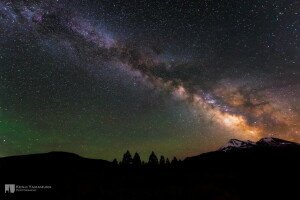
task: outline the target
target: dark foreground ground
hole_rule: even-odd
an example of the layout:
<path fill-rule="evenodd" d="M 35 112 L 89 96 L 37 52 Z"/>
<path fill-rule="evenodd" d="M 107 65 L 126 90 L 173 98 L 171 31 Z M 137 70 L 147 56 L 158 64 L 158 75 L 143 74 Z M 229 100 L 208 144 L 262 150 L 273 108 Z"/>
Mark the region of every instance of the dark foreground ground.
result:
<path fill-rule="evenodd" d="M 121 167 L 106 161 L 82 158 L 74 154 L 59 152 L 22 156 L 0 158 L 1 183 L 0 188 L 1 194 L 0 199 L 55 199 L 136 199 L 227 199 L 231 200 L 238 199 L 300 199 L 300 150 L 295 148 L 262 148 L 260 149 L 247 149 L 240 151 L 227 153 L 219 151 L 209 153 L 187 159 L 177 165 L 163 166 Z M 34 192 L 25 192 L 5 193 L 5 184 L 51 186 L 51 189 L 38 190 Z"/>

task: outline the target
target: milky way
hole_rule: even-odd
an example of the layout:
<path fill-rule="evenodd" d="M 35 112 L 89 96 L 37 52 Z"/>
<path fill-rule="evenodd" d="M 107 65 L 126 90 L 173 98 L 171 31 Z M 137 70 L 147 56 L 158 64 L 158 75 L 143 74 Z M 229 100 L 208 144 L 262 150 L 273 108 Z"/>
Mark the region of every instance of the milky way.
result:
<path fill-rule="evenodd" d="M 262 137 L 272 136 L 300 142 L 299 107 L 300 96 L 299 37 L 299 20 L 300 4 L 296 1 L 225 1 L 168 1 L 162 2 L 142 1 L 131 4 L 119 1 L 57 1 L 0 1 L 0 19 L 1 111 L 0 148 L 2 156 L 9 155 L 50 151 L 55 150 L 71 151 L 90 157 L 100 157 L 110 159 L 118 157 L 126 150 L 139 151 L 145 159 L 152 149 L 162 155 L 183 157 L 215 149 L 231 138 L 256 140 Z"/>

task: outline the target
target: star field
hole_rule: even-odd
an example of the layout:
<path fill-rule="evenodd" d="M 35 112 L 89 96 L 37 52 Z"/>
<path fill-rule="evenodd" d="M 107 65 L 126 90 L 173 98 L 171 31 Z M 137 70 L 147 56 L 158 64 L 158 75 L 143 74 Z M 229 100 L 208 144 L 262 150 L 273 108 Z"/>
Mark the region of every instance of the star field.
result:
<path fill-rule="evenodd" d="M 88 1 L 46 0 L 18 1 L 0 0 L 0 156 L 56 151 L 74 152 L 87 157 L 109 159 L 118 158 L 127 150 L 140 152 L 141 158 L 147 158 L 151 151 L 170 157 L 175 156 L 181 158 L 214 150 L 231 138 L 256 140 L 262 137 L 271 136 L 300 142 L 300 116 L 299 105 L 300 97 L 299 56 L 300 50 L 299 27 L 300 2 L 294 0 L 282 1 L 278 0 L 270 1 L 265 0 L 219 1 L 215 0 L 191 1 L 174 0 L 170 1 Z"/>

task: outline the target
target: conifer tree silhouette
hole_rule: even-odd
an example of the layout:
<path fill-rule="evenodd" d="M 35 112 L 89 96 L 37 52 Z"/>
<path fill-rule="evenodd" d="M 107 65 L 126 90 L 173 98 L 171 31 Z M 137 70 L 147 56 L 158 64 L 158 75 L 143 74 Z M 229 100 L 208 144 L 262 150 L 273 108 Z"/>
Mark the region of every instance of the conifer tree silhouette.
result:
<path fill-rule="evenodd" d="M 157 165 L 158 163 L 158 159 L 154 152 L 152 151 L 151 155 L 150 153 L 148 164 L 151 165 Z"/>
<path fill-rule="evenodd" d="M 160 165 L 164 165 L 165 163 L 165 159 L 163 155 L 160 157 Z"/>
<path fill-rule="evenodd" d="M 133 160 L 132 164 L 136 166 L 140 166 L 142 164 L 139 154 L 136 152 L 133 158 Z"/>
<path fill-rule="evenodd" d="M 166 160 L 166 165 L 170 165 L 170 162 L 168 157 Z"/>
<path fill-rule="evenodd" d="M 171 163 L 173 165 L 178 163 L 178 161 L 176 157 L 174 157 Z"/>
<path fill-rule="evenodd" d="M 122 165 L 131 165 L 132 163 L 132 157 L 129 151 L 127 149 L 127 151 L 123 156 Z"/>
<path fill-rule="evenodd" d="M 118 165 L 118 162 L 116 158 L 111 162 L 115 165 Z"/>

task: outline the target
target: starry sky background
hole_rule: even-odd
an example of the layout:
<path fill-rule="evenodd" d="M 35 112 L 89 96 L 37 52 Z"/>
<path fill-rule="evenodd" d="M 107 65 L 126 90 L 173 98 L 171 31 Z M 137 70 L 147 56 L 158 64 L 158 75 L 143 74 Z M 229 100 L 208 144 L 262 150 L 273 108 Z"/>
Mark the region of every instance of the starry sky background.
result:
<path fill-rule="evenodd" d="M 300 2 L 296 0 L 205 0 L 191 1 L 169 0 L 164 1 L 148 0 L 120 1 L 112 0 L 88 1 L 42 0 L 0 0 L 0 156 L 5 156 L 53 151 L 64 151 L 73 152 L 86 157 L 107 159 L 120 158 L 127 149 L 133 152 L 138 151 L 145 161 L 153 149 L 158 155 L 183 158 L 217 149 L 232 138 L 255 141 L 263 137 L 271 136 L 300 142 L 300 73 L 300 40 L 299 36 L 300 18 Z"/>

